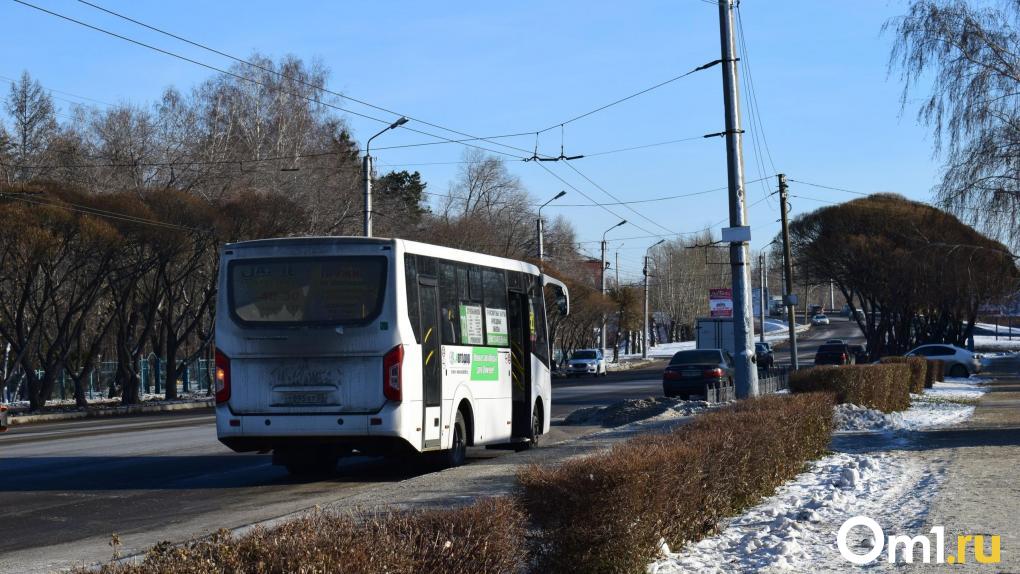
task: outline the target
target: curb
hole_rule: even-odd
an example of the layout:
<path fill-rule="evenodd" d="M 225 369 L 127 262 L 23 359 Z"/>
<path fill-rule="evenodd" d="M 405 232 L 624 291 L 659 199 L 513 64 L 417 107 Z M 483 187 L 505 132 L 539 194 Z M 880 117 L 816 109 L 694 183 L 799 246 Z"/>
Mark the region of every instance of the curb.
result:
<path fill-rule="evenodd" d="M 193 410 L 213 407 L 213 397 L 206 400 L 160 404 L 143 404 L 91 409 L 61 413 L 26 415 L 10 415 L 8 425 L 13 426 L 35 423 L 120 416 L 127 415 L 178 411 Z"/>

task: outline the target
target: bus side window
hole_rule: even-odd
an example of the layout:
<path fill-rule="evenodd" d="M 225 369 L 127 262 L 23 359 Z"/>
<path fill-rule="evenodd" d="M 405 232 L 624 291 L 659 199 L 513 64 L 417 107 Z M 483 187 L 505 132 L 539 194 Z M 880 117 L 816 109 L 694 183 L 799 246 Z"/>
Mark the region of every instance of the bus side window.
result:
<path fill-rule="evenodd" d="M 530 301 L 529 307 L 532 316 L 533 326 L 533 347 L 532 351 L 545 365 L 549 365 L 550 352 L 546 324 L 546 320 L 544 300 L 540 279 L 536 277 L 531 280 L 528 292 Z"/>
<path fill-rule="evenodd" d="M 482 281 L 484 289 L 486 344 L 490 346 L 509 346 L 508 303 L 506 282 L 503 270 L 485 268 L 482 272 Z"/>
<path fill-rule="evenodd" d="M 460 329 L 459 296 L 457 281 L 457 268 L 451 263 L 444 261 L 438 262 L 439 282 L 440 322 L 443 344 L 452 345 L 460 345 Z"/>
<path fill-rule="evenodd" d="M 415 257 L 412 255 L 405 255 L 405 279 L 408 317 L 412 327 L 416 342 L 420 342 L 421 338 L 420 327 L 420 308 L 418 294 L 418 281 Z"/>

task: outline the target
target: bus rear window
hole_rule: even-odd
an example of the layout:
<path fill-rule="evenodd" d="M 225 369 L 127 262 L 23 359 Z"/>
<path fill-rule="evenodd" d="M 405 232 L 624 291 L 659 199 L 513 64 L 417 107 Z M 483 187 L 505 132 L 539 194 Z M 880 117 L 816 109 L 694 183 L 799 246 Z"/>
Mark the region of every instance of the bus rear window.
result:
<path fill-rule="evenodd" d="M 370 323 L 380 314 L 386 285 L 387 258 L 380 256 L 333 256 L 331 257 L 234 260 L 229 265 L 229 299 L 232 315 L 242 323 L 357 325 Z"/>

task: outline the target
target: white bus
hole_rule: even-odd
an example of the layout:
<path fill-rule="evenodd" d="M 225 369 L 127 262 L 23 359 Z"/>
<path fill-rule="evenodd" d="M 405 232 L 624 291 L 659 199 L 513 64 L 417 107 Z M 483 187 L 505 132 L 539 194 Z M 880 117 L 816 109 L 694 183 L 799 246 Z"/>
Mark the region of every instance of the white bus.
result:
<path fill-rule="evenodd" d="M 255 240 L 226 245 L 221 252 L 216 330 L 216 406 L 218 439 L 236 452 L 272 450 L 274 463 L 284 465 L 295 475 L 333 470 L 339 456 L 355 453 L 398 456 L 432 451 L 448 465 L 462 464 L 467 446 L 509 444 L 526 449 L 548 430 L 551 404 L 550 354 L 543 284 L 553 290 L 559 313 L 568 313 L 566 286 L 524 262 L 398 239 L 329 237 Z"/>

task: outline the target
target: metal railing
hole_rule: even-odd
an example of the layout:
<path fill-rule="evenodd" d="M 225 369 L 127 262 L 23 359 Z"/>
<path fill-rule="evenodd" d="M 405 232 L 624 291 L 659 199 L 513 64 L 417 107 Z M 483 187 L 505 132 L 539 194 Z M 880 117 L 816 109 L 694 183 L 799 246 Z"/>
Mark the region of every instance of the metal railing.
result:
<path fill-rule="evenodd" d="M 197 359 L 186 365 L 176 383 L 178 393 L 191 393 L 208 394 L 214 375 L 214 362 L 208 359 Z M 100 361 L 83 382 L 86 399 L 90 401 L 107 397 L 116 377 L 118 361 Z M 150 357 L 141 359 L 138 366 L 140 394 L 164 394 L 166 390 L 166 381 L 164 363 L 163 359 Z M 6 385 L 0 384 L 0 403 L 27 400 L 27 377 L 15 375 Z M 74 398 L 74 382 L 65 369 L 58 376 L 51 400 L 68 400 Z M 35 376 L 40 377 L 45 373 L 37 371 Z M 178 366 L 184 366 L 184 361 L 178 361 Z"/>

